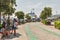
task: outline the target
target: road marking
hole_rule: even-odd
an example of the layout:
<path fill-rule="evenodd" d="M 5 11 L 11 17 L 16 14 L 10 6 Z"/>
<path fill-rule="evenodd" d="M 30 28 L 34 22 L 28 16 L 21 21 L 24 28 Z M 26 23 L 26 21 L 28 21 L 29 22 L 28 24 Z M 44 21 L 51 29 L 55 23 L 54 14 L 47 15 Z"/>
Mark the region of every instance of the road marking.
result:
<path fill-rule="evenodd" d="M 57 33 L 44 28 L 40 26 L 37 26 L 40 24 L 35 24 L 35 26 L 43 30 L 44 31 L 48 32 L 56 36 L 60 37 L 60 34 Z"/>
<path fill-rule="evenodd" d="M 26 25 L 25 30 L 29 38 L 29 40 L 37 40 L 37 38 L 30 30 L 29 26 L 27 26 Z"/>

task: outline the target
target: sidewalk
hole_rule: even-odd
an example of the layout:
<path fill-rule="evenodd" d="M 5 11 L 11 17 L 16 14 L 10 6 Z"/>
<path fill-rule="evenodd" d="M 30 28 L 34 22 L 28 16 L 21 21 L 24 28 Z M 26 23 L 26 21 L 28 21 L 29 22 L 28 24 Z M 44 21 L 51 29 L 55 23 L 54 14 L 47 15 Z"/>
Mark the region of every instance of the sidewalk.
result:
<path fill-rule="evenodd" d="M 44 24 L 40 24 L 40 22 L 36 22 L 31 24 L 29 24 L 30 28 L 30 29 L 33 33 L 38 39 L 39 40 L 60 40 L 60 36 L 56 36 L 58 35 L 56 34 L 57 32 L 55 34 L 53 33 L 54 31 L 53 32 L 44 26 Z"/>
<path fill-rule="evenodd" d="M 15 37 L 12 33 L 10 37 L 11 38 L 2 38 L 5 40 L 28 40 L 27 36 L 24 30 L 24 25 L 19 25 L 18 27 L 16 36 Z"/>
<path fill-rule="evenodd" d="M 17 30 L 17 34 L 18 33 L 22 36 L 20 36 L 17 38 L 11 39 L 14 40 L 28 40 L 27 36 L 24 30 L 24 26 L 23 25 L 19 25 Z"/>

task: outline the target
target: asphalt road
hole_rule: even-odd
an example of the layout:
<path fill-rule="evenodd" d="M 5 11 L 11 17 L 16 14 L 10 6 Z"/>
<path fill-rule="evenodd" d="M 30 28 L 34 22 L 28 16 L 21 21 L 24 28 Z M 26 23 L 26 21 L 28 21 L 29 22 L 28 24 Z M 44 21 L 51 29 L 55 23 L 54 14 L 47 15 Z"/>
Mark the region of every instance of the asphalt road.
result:
<path fill-rule="evenodd" d="M 16 37 L 12 36 L 14 35 L 12 34 L 10 39 L 4 39 L 7 40 L 60 40 L 60 36 L 59 31 L 60 31 L 59 29 L 57 33 L 57 30 L 55 28 L 54 29 L 52 25 L 51 27 L 49 26 L 50 27 L 45 26 L 39 22 L 30 22 L 32 23 L 28 23 L 21 25 L 19 25 L 17 31 L 17 36 Z M 53 30 L 53 31 L 52 32 L 52 30 Z"/>
<path fill-rule="evenodd" d="M 38 23 L 30 23 L 29 26 L 31 27 L 29 27 L 33 34 L 36 36 L 37 40 L 60 40 L 60 35 L 59 37 L 60 34 L 56 33 L 58 32 L 51 31 L 55 29 L 50 28 L 52 29 L 50 30 L 48 30 L 48 28 L 43 25 L 42 24 L 37 22 Z"/>

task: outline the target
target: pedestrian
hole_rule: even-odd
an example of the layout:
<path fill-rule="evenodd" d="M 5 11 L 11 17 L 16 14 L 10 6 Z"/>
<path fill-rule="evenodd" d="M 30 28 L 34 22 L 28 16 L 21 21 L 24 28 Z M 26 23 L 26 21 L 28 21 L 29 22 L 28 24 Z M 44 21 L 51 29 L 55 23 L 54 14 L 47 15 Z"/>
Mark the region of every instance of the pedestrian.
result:
<path fill-rule="evenodd" d="M 13 32 L 13 22 L 14 18 L 12 16 L 10 20 L 11 20 L 10 23 L 11 21 L 11 26 L 12 30 L 11 31 L 11 35 Z"/>
<path fill-rule="evenodd" d="M 8 16 L 7 23 L 6 29 L 8 38 L 10 35 L 10 29 L 11 31 L 10 23 L 11 25 L 10 20 Z"/>
<path fill-rule="evenodd" d="M 3 34 L 2 38 L 6 36 L 5 28 L 6 26 L 6 20 L 4 15 L 3 17 L 2 22 L 1 26 L 2 24 L 1 33 Z"/>
<path fill-rule="evenodd" d="M 16 31 L 18 23 L 16 19 L 14 17 L 13 23 L 13 27 L 12 28 L 14 31 L 14 36 L 16 36 Z"/>
<path fill-rule="evenodd" d="M 6 33 L 5 31 L 6 25 L 6 20 L 4 20 L 2 26 L 4 28 L 3 35 L 7 34 Z"/>

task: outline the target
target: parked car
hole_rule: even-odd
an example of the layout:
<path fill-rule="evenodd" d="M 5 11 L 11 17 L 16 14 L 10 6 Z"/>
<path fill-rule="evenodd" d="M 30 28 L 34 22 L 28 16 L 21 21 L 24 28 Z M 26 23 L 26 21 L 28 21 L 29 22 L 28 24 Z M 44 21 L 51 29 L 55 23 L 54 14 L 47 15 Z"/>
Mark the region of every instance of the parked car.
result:
<path fill-rule="evenodd" d="M 36 22 L 36 18 L 32 18 L 32 20 L 31 18 L 32 22 Z"/>
<path fill-rule="evenodd" d="M 40 22 L 40 18 L 36 18 L 36 21 L 39 22 Z"/>

